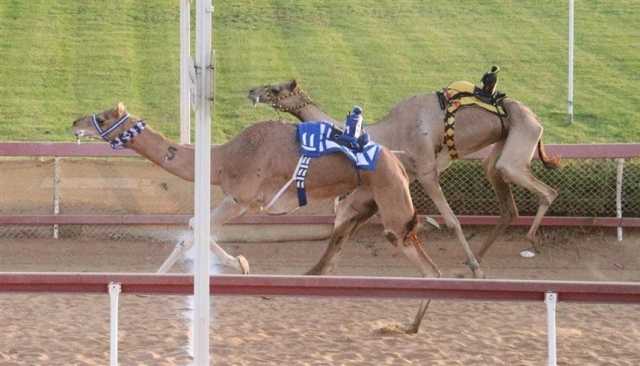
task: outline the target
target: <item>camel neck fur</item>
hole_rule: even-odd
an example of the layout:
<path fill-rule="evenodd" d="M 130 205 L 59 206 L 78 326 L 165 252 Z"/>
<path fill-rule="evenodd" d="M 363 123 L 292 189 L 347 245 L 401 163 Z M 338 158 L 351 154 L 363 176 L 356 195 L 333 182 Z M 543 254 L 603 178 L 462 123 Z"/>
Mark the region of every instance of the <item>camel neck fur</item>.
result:
<path fill-rule="evenodd" d="M 330 122 L 338 126 L 342 126 L 344 123 L 336 120 L 322 111 L 315 104 L 309 104 L 295 111 L 292 111 L 291 114 L 292 114 L 301 121 L 325 121 Z"/>
<path fill-rule="evenodd" d="M 144 131 L 125 146 L 131 149 L 158 165 L 166 171 L 188 181 L 194 181 L 195 149 L 193 145 L 184 145 L 175 143 L 168 139 L 158 132 L 147 126 Z M 214 155 L 219 162 L 224 161 L 224 145 L 213 145 L 211 149 L 212 162 Z M 220 185 L 221 179 L 221 169 L 216 168 L 211 170 L 211 185 Z"/>

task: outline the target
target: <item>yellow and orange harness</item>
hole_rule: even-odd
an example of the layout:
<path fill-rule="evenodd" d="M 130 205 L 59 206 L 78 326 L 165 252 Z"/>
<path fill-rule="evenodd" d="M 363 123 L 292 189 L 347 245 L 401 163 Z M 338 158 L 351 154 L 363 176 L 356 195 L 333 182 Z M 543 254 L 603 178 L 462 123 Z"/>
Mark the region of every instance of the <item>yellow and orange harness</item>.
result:
<path fill-rule="evenodd" d="M 455 145 L 455 115 L 457 111 L 466 106 L 477 106 L 486 110 L 496 115 L 500 118 L 503 134 L 505 129 L 503 119 L 507 114 L 502 103 L 504 99 L 505 95 L 501 93 L 498 97 L 492 96 L 480 96 L 478 93 L 478 88 L 470 82 L 466 81 L 456 81 L 444 88 L 441 92 L 437 92 L 440 99 L 441 108 L 445 111 L 445 117 L 444 121 L 445 125 L 444 132 L 443 143 L 447 148 L 451 159 L 454 160 L 459 158 Z"/>

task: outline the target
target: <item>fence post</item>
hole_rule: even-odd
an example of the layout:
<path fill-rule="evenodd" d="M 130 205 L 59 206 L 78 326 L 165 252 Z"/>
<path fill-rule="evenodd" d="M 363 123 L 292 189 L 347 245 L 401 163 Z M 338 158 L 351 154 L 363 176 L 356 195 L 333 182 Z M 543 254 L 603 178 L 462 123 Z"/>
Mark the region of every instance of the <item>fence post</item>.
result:
<path fill-rule="evenodd" d="M 617 164 L 616 187 L 616 214 L 618 219 L 617 236 L 618 241 L 622 241 L 623 237 L 622 218 L 622 200 L 623 178 L 624 164 L 625 160 L 622 158 L 618 158 L 620 159 L 616 159 Z"/>
<path fill-rule="evenodd" d="M 121 291 L 121 283 L 110 282 L 108 286 L 109 293 L 110 299 L 110 366 L 118 366 L 118 303 L 119 295 Z"/>
<path fill-rule="evenodd" d="M 568 92 L 567 103 L 568 109 L 567 116 L 569 123 L 572 123 L 574 119 L 574 51 L 574 0 L 568 0 L 569 11 L 568 20 L 569 25 L 568 36 Z"/>
<path fill-rule="evenodd" d="M 190 46 L 191 39 L 190 34 L 190 4 L 191 0 L 182 0 L 180 4 L 180 94 L 180 144 L 191 144 L 191 124 L 190 120 L 191 116 L 191 109 L 190 95 L 191 85 L 190 70 L 193 66 L 190 56 L 191 55 Z"/>
<path fill-rule="evenodd" d="M 53 211 L 54 215 L 58 215 L 60 212 L 60 191 L 59 193 L 60 176 L 59 157 L 54 157 L 53 186 Z M 53 228 L 53 235 L 54 239 L 59 239 L 59 225 L 54 223 Z"/>
<path fill-rule="evenodd" d="M 557 366 L 557 352 L 556 347 L 557 343 L 556 336 L 556 312 L 557 294 L 554 292 L 547 292 L 545 295 L 545 301 L 547 312 L 547 331 L 548 353 L 548 366 Z"/>

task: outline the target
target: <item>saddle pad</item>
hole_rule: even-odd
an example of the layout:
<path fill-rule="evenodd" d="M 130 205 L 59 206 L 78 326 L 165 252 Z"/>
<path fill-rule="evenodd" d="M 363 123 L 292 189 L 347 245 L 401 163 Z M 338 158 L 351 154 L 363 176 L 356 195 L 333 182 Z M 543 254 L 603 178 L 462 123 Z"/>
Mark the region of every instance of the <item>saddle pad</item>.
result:
<path fill-rule="evenodd" d="M 333 124 L 323 121 L 316 122 L 307 122 L 299 124 L 297 130 L 297 138 L 300 144 L 300 154 L 305 157 L 314 158 L 320 157 L 328 154 L 340 152 L 353 162 L 357 169 L 368 171 L 375 170 L 381 149 L 380 145 L 374 142 L 370 141 L 359 149 L 353 150 L 334 141 L 331 138 L 334 128 Z"/>
<path fill-rule="evenodd" d="M 443 91 L 449 105 L 454 105 L 457 109 L 461 107 L 475 105 L 497 115 L 505 117 L 507 114 L 503 106 L 499 103 L 496 105 L 489 104 L 481 100 L 474 95 L 475 86 L 471 83 L 467 81 L 456 81 L 444 88 Z"/>

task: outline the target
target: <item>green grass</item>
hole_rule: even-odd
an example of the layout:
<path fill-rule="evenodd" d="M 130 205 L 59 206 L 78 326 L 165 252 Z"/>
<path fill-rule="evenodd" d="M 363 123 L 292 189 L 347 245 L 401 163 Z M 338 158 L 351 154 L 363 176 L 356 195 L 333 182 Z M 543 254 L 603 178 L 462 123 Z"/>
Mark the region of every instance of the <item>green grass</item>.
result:
<path fill-rule="evenodd" d="M 494 62 L 502 67 L 500 89 L 529 105 L 543 119 L 546 143 L 633 142 L 640 138 L 640 1 L 620 0 L 613 3 L 591 0 L 576 1 L 575 122 L 569 126 L 565 121 L 567 84 L 567 2 L 553 0 L 505 1 L 337 0 L 215 0 L 214 36 L 217 62 L 214 136 L 219 143 L 255 121 L 278 117 L 268 108 L 253 109 L 245 96 L 251 86 L 297 78 L 318 103 L 333 116 L 342 116 L 355 104 L 363 104 L 367 121 L 379 120 L 395 103 L 409 96 L 439 89 L 450 81 L 465 79 L 475 82 Z M 0 140 L 67 141 L 70 123 L 78 116 L 109 107 L 122 100 L 132 113 L 144 117 L 150 124 L 174 139 L 178 133 L 178 96 L 179 8 L 176 0 L 126 0 L 110 1 L 88 0 L 0 0 Z"/>

